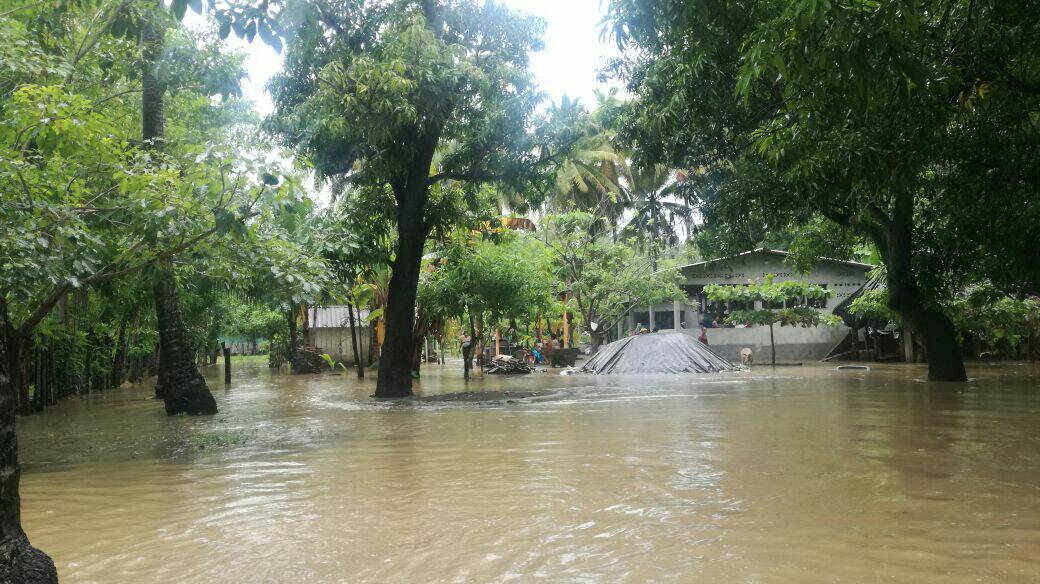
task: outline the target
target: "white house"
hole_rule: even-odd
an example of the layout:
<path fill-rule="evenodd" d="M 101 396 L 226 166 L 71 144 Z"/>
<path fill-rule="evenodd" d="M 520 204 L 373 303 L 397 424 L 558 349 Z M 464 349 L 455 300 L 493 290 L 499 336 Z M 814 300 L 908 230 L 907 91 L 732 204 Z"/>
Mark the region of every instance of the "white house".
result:
<path fill-rule="evenodd" d="M 774 281 L 799 280 L 821 285 L 835 293 L 820 309 L 830 314 L 838 304 L 861 288 L 867 280 L 867 274 L 874 266 L 856 262 L 820 258 L 808 274 L 797 273 L 784 263 L 788 252 L 762 248 L 729 257 L 710 260 L 681 266 L 687 300 L 647 307 L 634 307 L 618 326 L 617 335 L 631 333 L 640 324 L 650 330 L 676 330 L 699 337 L 702 323 L 713 318 L 712 309 L 704 294 L 705 285 L 742 285 L 752 281 L 761 281 L 769 274 L 774 275 Z M 774 330 L 777 361 L 819 360 L 826 356 L 831 349 L 848 336 L 850 329 L 842 324 L 836 327 L 824 326 L 809 328 L 776 326 Z M 741 348 L 752 348 L 756 362 L 769 360 L 770 343 L 768 326 L 745 328 L 707 328 L 708 344 L 727 359 L 738 360 Z"/>

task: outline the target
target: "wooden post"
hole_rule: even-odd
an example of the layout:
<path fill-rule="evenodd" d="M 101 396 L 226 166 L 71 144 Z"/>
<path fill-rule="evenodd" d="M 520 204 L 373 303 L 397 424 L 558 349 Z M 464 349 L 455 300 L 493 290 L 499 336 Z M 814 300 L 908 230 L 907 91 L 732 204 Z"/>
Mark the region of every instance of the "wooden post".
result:
<path fill-rule="evenodd" d="M 222 340 L 221 344 L 224 358 L 224 383 L 228 386 L 231 382 L 231 349 Z"/>

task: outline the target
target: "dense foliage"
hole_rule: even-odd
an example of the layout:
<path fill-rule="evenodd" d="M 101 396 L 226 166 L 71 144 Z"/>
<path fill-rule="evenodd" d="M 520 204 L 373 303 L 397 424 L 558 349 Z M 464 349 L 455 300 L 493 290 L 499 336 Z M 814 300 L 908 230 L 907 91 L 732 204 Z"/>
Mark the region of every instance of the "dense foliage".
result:
<path fill-rule="evenodd" d="M 1035 2 L 926 1 L 909 3 L 883 2 L 680 2 L 676 0 L 615 0 L 610 6 L 615 39 L 630 50 L 614 68 L 638 98 L 625 116 L 623 136 L 637 147 L 637 160 L 672 163 L 691 169 L 691 184 L 703 202 L 705 217 L 719 232 L 761 226 L 775 232 L 822 217 L 875 244 L 888 270 L 889 303 L 929 344 L 930 374 L 935 379 L 965 379 L 947 308 L 957 290 L 984 277 L 1009 292 L 1037 290 L 1036 217 L 1040 212 L 1035 195 L 1040 178 L 1034 161 L 1038 134 L 1040 15 Z"/>

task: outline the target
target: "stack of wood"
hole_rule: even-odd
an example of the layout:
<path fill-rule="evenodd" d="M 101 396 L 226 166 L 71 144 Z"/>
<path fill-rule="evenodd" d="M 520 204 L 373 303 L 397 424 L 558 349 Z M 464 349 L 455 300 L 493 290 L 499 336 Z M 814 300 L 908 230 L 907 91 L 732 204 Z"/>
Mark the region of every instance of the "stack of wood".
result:
<path fill-rule="evenodd" d="M 529 374 L 533 372 L 533 368 L 528 365 L 525 360 L 506 355 L 500 355 L 492 359 L 486 372 L 489 374 L 512 375 L 517 374 Z"/>

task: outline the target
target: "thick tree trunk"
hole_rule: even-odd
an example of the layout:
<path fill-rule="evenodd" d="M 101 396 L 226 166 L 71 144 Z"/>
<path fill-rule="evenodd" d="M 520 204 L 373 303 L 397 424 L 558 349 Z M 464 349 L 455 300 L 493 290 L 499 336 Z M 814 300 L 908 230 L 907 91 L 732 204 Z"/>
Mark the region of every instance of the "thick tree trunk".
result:
<path fill-rule="evenodd" d="M 917 284 L 912 269 L 913 241 L 913 196 L 901 192 L 897 197 L 894 218 L 884 225 L 884 256 L 887 270 L 888 306 L 899 315 L 923 341 L 928 358 L 928 378 L 932 381 L 966 381 L 967 377 L 960 346 L 957 340 L 955 327 L 942 310 L 929 303 Z"/>
<path fill-rule="evenodd" d="M 380 356 L 379 371 L 375 396 L 379 398 L 405 397 L 412 394 L 411 360 L 414 346 L 413 339 L 417 293 L 423 250 L 429 229 L 425 216 L 425 209 L 429 188 L 429 173 L 441 129 L 429 127 L 417 133 L 416 154 L 409 167 L 405 182 L 396 189 L 398 242 L 388 292 L 384 341 Z"/>
<path fill-rule="evenodd" d="M 399 238 L 392 276 L 389 285 L 385 327 L 386 331 L 380 357 L 376 396 L 382 398 L 404 397 L 412 394 L 412 357 L 414 348 L 413 333 L 416 300 L 423 246 L 425 242 L 426 232 L 424 228 L 416 229 L 415 218 L 409 217 L 407 224 L 399 222 Z"/>
<path fill-rule="evenodd" d="M 194 361 L 186 342 L 186 337 L 179 307 L 179 300 L 175 279 L 171 273 L 163 271 L 159 275 L 154 287 L 154 292 L 160 344 L 159 372 L 156 393 L 161 393 L 167 414 L 172 415 L 183 413 L 191 415 L 217 413 L 216 403 Z"/>
<path fill-rule="evenodd" d="M 24 584 L 50 584 L 59 582 L 54 563 L 47 554 L 31 546 L 20 522 L 20 501 L 19 490 L 20 472 L 16 431 L 16 395 L 11 372 L 16 364 L 11 362 L 12 355 L 8 341 L 12 331 L 8 321 L 6 299 L 0 297 L 0 582 Z M 21 344 L 20 339 L 12 339 L 15 344 Z"/>
<path fill-rule="evenodd" d="M 351 329 L 352 350 L 355 361 L 355 365 L 358 379 L 364 379 L 364 366 L 361 360 L 360 355 L 357 331 L 357 322 L 355 321 L 353 304 L 348 304 L 348 308 L 349 322 Z M 358 316 L 360 321 L 360 311 Z"/>

